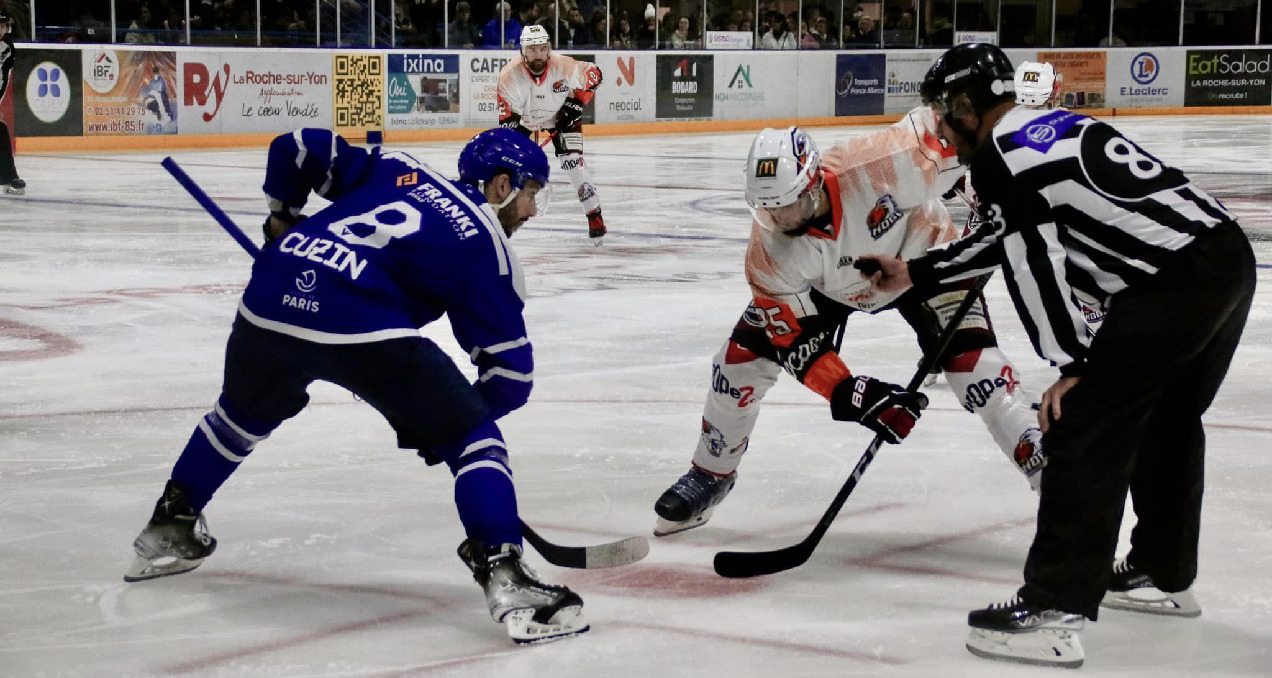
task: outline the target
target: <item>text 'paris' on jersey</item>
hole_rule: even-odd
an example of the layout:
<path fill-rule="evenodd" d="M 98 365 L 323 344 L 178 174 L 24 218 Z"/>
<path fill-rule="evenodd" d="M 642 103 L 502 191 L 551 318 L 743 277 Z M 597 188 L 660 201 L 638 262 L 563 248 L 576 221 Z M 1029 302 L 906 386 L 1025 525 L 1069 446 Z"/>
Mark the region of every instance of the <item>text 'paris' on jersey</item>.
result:
<path fill-rule="evenodd" d="M 497 417 L 525 403 L 532 383 L 533 360 L 523 318 L 524 274 L 492 207 L 474 187 L 450 181 L 425 164 L 404 153 L 377 153 L 336 143 L 337 137 L 324 129 L 280 136 L 271 151 L 265 187 L 272 206 L 296 207 L 297 197 L 311 189 L 335 201 L 266 246 L 258 258 L 240 306 L 240 315 L 257 326 L 316 343 L 351 344 L 420 336 L 418 329 L 446 314 L 458 342 L 480 369 L 478 387 Z"/>

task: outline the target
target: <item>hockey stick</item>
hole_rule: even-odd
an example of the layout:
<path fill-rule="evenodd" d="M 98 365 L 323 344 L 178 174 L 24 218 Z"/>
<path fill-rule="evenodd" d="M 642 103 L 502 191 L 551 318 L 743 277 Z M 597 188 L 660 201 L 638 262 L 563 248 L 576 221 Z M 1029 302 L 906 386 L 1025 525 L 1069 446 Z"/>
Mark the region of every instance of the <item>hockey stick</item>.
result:
<path fill-rule="evenodd" d="M 171 157 L 167 157 L 160 163 L 175 179 L 243 249 L 254 258 L 258 256 L 260 249 L 211 199 Z"/>
<path fill-rule="evenodd" d="M 631 537 L 613 542 L 583 547 L 557 545 L 546 540 L 521 520 L 523 537 L 550 563 L 562 567 L 581 569 L 595 569 L 621 566 L 637 562 L 645 557 L 649 550 L 648 541 L 642 537 Z M 170 156 L 160 163 L 245 251 L 255 259 L 260 254 L 260 249 L 197 184 Z"/>
<path fill-rule="evenodd" d="M 717 553 L 714 559 L 714 569 L 721 576 L 731 578 L 743 578 L 776 573 L 797 567 L 808 560 L 876 455 L 883 442 L 882 436 L 876 435 L 856 465 L 851 474 L 812 531 L 804 540 L 794 545 L 772 551 L 750 552 L 725 551 Z M 958 326 L 977 299 L 990 276 L 985 274 L 976 281 L 950 319 L 934 350 L 924 356 L 916 372 L 906 387 L 910 391 L 916 391 L 926 376 L 938 363 L 952 339 Z"/>

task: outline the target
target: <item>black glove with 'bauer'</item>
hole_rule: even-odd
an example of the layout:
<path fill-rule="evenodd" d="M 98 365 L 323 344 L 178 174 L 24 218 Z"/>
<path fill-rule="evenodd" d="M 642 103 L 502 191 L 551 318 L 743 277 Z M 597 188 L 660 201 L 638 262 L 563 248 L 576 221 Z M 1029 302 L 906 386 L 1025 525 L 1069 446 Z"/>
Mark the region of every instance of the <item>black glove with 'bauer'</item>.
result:
<path fill-rule="evenodd" d="M 877 433 L 887 443 L 896 444 L 909 435 L 921 412 L 929 403 L 927 396 L 921 393 L 907 391 L 903 387 L 866 376 L 860 375 L 846 379 L 834 388 L 830 400 L 832 416 L 837 421 L 855 421 Z"/>

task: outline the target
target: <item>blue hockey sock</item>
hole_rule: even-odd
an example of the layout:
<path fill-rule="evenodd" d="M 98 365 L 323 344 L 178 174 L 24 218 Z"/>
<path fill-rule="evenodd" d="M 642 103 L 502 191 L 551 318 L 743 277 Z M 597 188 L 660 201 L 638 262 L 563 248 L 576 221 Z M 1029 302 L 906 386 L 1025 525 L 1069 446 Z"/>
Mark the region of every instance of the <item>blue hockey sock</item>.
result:
<path fill-rule="evenodd" d="M 505 445 L 495 422 L 486 422 L 472 432 L 445 457 L 455 477 L 455 500 L 459 515 L 469 538 L 480 542 L 485 548 L 505 543 L 521 544 L 521 533 L 514 485 Z"/>
<path fill-rule="evenodd" d="M 172 480 L 178 483 L 187 491 L 191 507 L 196 512 L 201 511 L 219 488 L 261 440 L 267 438 L 273 427 L 249 420 L 233 413 L 233 409 L 222 396 L 211 411 L 202 418 L 173 468 Z"/>

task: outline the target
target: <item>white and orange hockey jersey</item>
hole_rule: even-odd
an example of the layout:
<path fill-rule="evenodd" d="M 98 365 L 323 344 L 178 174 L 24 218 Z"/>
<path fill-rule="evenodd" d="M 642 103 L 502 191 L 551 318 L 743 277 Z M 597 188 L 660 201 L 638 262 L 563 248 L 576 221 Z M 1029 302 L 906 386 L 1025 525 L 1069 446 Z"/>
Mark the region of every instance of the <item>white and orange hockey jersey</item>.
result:
<path fill-rule="evenodd" d="M 852 263 L 862 255 L 899 256 L 906 260 L 923 254 L 932 247 L 960 236 L 939 197 L 950 189 L 965 169 L 958 163 L 953 147 L 946 148 L 938 138 L 936 113 L 926 107 L 919 107 L 885 130 L 845 141 L 822 153 L 823 174 L 831 204 L 831 219 L 828 229 L 814 229 L 799 237 L 776 234 L 753 222 L 744 269 L 756 306 L 766 317 L 770 339 L 778 346 L 789 346 L 799 334 L 801 318 L 818 313 L 810 295 L 813 289 L 840 303 L 869 313 L 884 308 L 900 295 L 878 291 Z M 813 390 L 829 389 L 848 373 L 836 355 L 820 378 L 804 380 Z"/>
<path fill-rule="evenodd" d="M 532 75 L 524 63 L 523 57 L 519 55 L 503 67 L 498 78 L 497 95 L 499 107 L 499 119 L 501 123 L 516 115 L 520 116 L 521 124 L 532 131 L 551 129 L 556 123 L 556 116 L 566 98 L 572 95 L 586 103 L 591 102 L 596 84 L 600 82 L 599 70 L 593 63 L 576 60 L 566 55 L 552 54 L 542 75 L 537 77 Z M 596 69 L 595 75 L 588 74 L 592 69 Z"/>

